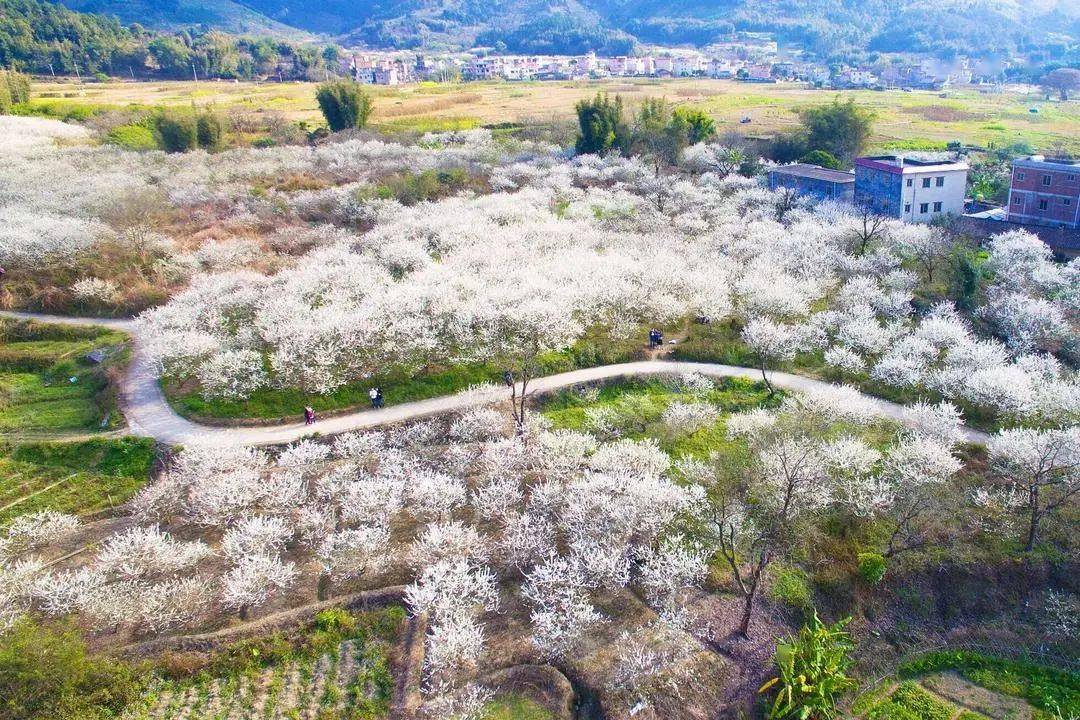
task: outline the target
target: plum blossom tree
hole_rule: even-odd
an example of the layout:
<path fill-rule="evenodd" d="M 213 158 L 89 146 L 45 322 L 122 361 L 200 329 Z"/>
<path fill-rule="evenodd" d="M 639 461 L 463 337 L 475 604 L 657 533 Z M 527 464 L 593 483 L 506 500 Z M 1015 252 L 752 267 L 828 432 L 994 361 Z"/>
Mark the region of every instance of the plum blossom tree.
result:
<path fill-rule="evenodd" d="M 799 332 L 798 327 L 775 322 L 765 317 L 752 319 L 742 330 L 742 339 L 753 352 L 757 358 L 762 377 L 771 395 L 776 391 L 767 376 L 767 368 L 776 363 L 794 359 L 799 347 Z"/>
<path fill-rule="evenodd" d="M 988 448 L 991 462 L 995 472 L 1003 482 L 1010 484 L 1023 500 L 1023 506 L 1027 515 L 1026 548 L 1030 552 L 1038 541 L 1040 528 L 1046 518 L 1075 499 L 1080 492 L 1080 428 L 1075 427 L 1043 430 L 1017 428 L 1001 430 L 992 439 Z"/>
<path fill-rule="evenodd" d="M 250 554 L 239 558 L 238 562 L 222 577 L 221 596 L 222 604 L 226 607 L 238 611 L 241 620 L 247 620 L 251 610 L 264 604 L 276 594 L 287 589 L 295 582 L 298 571 L 293 563 L 283 561 L 280 557 L 267 554 Z"/>

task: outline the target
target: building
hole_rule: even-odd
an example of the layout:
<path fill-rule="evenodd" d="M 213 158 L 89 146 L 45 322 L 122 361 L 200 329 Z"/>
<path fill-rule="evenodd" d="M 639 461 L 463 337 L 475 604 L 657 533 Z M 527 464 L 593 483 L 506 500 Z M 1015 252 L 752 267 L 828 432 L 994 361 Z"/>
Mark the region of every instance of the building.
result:
<path fill-rule="evenodd" d="M 878 213 L 911 222 L 926 222 L 948 214 L 959 215 L 963 214 L 968 164 L 956 159 L 937 160 L 919 159 L 890 155 L 857 158 L 855 165 L 854 201 Z"/>
<path fill-rule="evenodd" d="M 1038 155 L 1014 161 L 1007 211 L 1007 217 L 1009 221 L 1059 227 L 1080 228 L 1080 161 L 1075 160 L 1048 158 Z"/>
<path fill-rule="evenodd" d="M 768 174 L 769 189 L 787 188 L 794 189 L 798 194 L 811 196 L 819 199 L 852 202 L 854 195 L 855 173 L 829 169 L 810 164 L 799 163 L 772 168 Z"/>

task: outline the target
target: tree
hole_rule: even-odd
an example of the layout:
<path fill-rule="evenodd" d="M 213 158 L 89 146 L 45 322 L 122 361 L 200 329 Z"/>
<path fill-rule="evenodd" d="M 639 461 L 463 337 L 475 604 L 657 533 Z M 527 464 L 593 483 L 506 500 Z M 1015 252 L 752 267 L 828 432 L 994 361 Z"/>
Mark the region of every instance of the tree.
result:
<path fill-rule="evenodd" d="M 1080 90 L 1080 69 L 1063 67 L 1064 68 L 1058 68 L 1048 73 L 1042 78 L 1041 83 L 1048 91 L 1057 91 L 1062 102 L 1069 100 L 1069 92 L 1073 91 Z"/>
<path fill-rule="evenodd" d="M 852 98 L 843 103 L 837 97 L 832 103 L 804 110 L 801 114 L 802 122 L 807 135 L 807 142 L 811 150 L 822 150 L 847 163 L 864 151 L 868 143 L 875 115 L 872 111 L 856 106 Z"/>
<path fill-rule="evenodd" d="M 614 150 L 628 153 L 630 142 L 630 130 L 624 118 L 623 103 L 620 95 L 612 99 L 606 94 L 598 93 L 593 100 L 583 99 L 575 105 L 579 126 L 579 134 L 576 144 L 576 151 L 580 154 L 601 154 Z"/>
<path fill-rule="evenodd" d="M 156 127 L 163 148 L 170 153 L 186 152 L 197 147 L 199 138 L 196 118 L 191 112 L 175 111 L 168 111 L 163 113 L 157 118 Z"/>
<path fill-rule="evenodd" d="M 0 720 L 103 720 L 121 716 L 126 706 L 143 696 L 148 678 L 142 670 L 117 660 L 88 653 L 82 638 L 74 628 L 65 625 L 41 626 L 25 619 L 0 638 Z"/>
<path fill-rule="evenodd" d="M 771 396 L 775 391 L 766 373 L 767 368 L 775 362 L 792 360 L 798 350 L 798 333 L 796 327 L 775 322 L 767 318 L 754 318 L 742 330 L 742 339 L 757 357 L 763 380 L 768 388 Z"/>
<path fill-rule="evenodd" d="M 823 150 L 814 150 L 799 158 L 800 162 L 816 165 L 826 168 L 839 170 L 843 168 L 842 163 L 833 155 Z"/>
<path fill-rule="evenodd" d="M 1038 540 L 1040 527 L 1045 518 L 1071 501 L 1080 493 L 1080 428 L 1072 427 L 1065 429 L 1038 430 L 1032 429 L 1008 429 L 999 431 L 990 442 L 988 447 L 991 464 L 998 476 L 1012 485 L 1020 494 L 1021 503 L 1027 514 L 1026 550 L 1031 551 Z"/>
<path fill-rule="evenodd" d="M 224 130 L 222 121 L 219 115 L 210 109 L 198 115 L 196 123 L 197 141 L 199 147 L 209 150 L 218 150 L 222 147 Z"/>
<path fill-rule="evenodd" d="M 686 141 L 688 145 L 693 145 L 711 140 L 716 134 L 716 128 L 714 120 L 703 110 L 685 107 L 677 107 L 673 114 L 682 121 L 682 125 L 686 128 Z"/>
<path fill-rule="evenodd" d="M 336 80 L 318 85 L 316 97 L 322 113 L 332 131 L 338 132 L 343 130 L 361 128 L 365 126 L 373 110 L 373 101 L 358 82 L 350 80 Z"/>
<path fill-rule="evenodd" d="M 845 628 L 851 618 L 841 620 L 830 626 L 823 624 L 815 611 L 810 623 L 801 628 L 797 636 L 777 644 L 774 659 L 778 675 L 763 685 L 760 692 L 765 692 L 777 686 L 777 694 L 766 716 L 771 720 L 781 720 L 785 718 L 797 718 L 809 720 L 828 720 L 838 716 L 837 703 L 842 695 L 856 687 L 855 681 L 847 674 L 853 662 L 849 655 L 854 646 Z"/>

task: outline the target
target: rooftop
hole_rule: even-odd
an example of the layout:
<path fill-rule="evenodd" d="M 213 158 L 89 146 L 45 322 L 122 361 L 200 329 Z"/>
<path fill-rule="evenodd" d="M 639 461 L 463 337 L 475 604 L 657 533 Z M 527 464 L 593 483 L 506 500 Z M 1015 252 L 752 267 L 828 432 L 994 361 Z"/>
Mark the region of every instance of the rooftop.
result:
<path fill-rule="evenodd" d="M 1016 162 L 1020 163 L 1037 164 L 1048 164 L 1059 165 L 1067 167 L 1076 167 L 1080 166 L 1080 160 L 1069 158 L 1048 158 L 1042 155 L 1034 155 L 1024 158 L 1017 158 Z"/>
<path fill-rule="evenodd" d="M 967 170 L 968 166 L 966 162 L 955 158 L 942 158 L 908 157 L 900 155 L 882 155 L 857 158 L 855 162 L 857 166 L 869 167 L 896 173 L 914 173 L 928 171 Z"/>
<path fill-rule="evenodd" d="M 803 163 L 773 167 L 772 172 L 833 182 L 844 183 L 854 183 L 854 173 L 830 169 L 815 165 Z"/>

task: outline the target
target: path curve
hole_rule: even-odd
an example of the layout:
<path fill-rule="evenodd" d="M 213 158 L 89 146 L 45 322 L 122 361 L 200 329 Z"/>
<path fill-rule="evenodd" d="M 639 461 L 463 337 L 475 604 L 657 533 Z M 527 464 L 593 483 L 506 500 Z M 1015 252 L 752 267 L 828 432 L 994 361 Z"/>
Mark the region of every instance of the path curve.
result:
<path fill-rule="evenodd" d="M 50 323 L 108 327 L 129 333 L 133 340 L 133 357 L 120 388 L 120 403 L 132 433 L 170 444 L 267 445 L 288 443 L 313 434 L 332 435 L 355 430 L 367 429 L 467 408 L 477 402 L 506 400 L 506 393 L 500 390 L 492 393 L 489 397 L 459 394 L 405 403 L 376 410 L 363 410 L 327 418 L 310 427 L 301 422 L 270 426 L 229 428 L 205 426 L 180 417 L 169 405 L 159 384 L 159 371 L 138 338 L 138 326 L 134 320 L 69 317 L 0 310 L 0 317 Z M 530 393 L 544 393 L 579 384 L 626 377 L 696 372 L 709 377 L 735 377 L 756 380 L 760 375 L 757 369 L 722 364 L 659 360 L 645 360 L 581 369 L 535 379 L 530 384 Z M 818 390 L 833 386 L 827 382 L 789 373 L 776 371 L 769 374 L 774 386 L 798 392 Z M 905 406 L 870 396 L 864 396 L 882 416 L 904 423 L 911 423 L 910 412 Z M 965 427 L 964 432 L 967 441 L 984 444 L 990 439 L 988 433 Z"/>

